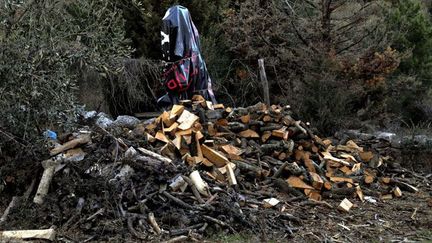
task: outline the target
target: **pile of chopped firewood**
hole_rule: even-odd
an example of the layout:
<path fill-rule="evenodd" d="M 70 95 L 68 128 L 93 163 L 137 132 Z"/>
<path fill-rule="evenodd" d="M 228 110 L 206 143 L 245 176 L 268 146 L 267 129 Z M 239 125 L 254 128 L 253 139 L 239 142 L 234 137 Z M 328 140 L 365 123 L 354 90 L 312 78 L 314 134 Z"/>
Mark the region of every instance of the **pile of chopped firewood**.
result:
<path fill-rule="evenodd" d="M 309 124 L 295 119 L 289 106 L 274 105 L 270 107 L 260 103 L 246 108 L 226 108 L 222 105 L 215 105 L 196 95 L 191 101 L 183 101 L 157 117 L 132 126 L 104 128 L 94 125 L 74 134 L 62 137 L 50 152 L 51 158 L 42 161 L 43 172 L 36 190 L 29 188 L 27 193 L 18 200 L 25 201 L 33 191 L 37 191 L 31 204 L 21 207 L 22 214 L 33 215 L 32 220 L 34 227 L 41 227 L 39 220 L 52 222 L 64 236 L 71 232 L 82 232 L 77 241 L 98 240 L 112 240 L 126 230 L 135 238 L 146 240 L 170 239 L 174 240 L 201 239 L 207 235 L 224 230 L 232 233 L 249 230 L 256 234 L 282 233 L 287 237 L 298 231 L 303 219 L 302 213 L 292 207 L 295 202 L 299 208 L 309 204 L 325 206 L 331 210 L 336 207 L 342 213 L 348 213 L 355 204 L 401 197 L 403 192 L 415 193 L 419 190 L 408 180 L 385 172 L 391 158 L 359 146 L 353 139 L 337 145 L 330 139 L 322 139 L 314 134 Z M 9 220 L 3 217 L 7 227 L 14 230 L 19 224 L 20 215 L 8 209 Z M 16 200 L 11 203 L 10 208 L 16 207 Z M 57 204 L 64 210 L 55 210 Z"/>
<path fill-rule="evenodd" d="M 250 107 L 234 109 L 226 108 L 222 105 L 213 105 L 199 96 L 195 96 L 192 101 L 185 101 L 178 105 L 174 105 L 171 111 L 166 111 L 151 123 L 142 128 L 148 141 L 158 154 L 176 161 L 183 161 L 195 170 L 189 175 L 201 196 L 209 196 L 207 185 L 200 177 L 204 175 L 219 183 L 235 187 L 241 186 L 246 176 L 259 181 L 268 181 L 281 178 L 277 183 L 298 196 L 300 192 L 312 200 L 320 201 L 324 198 L 343 198 L 356 194 L 360 200 L 364 201 L 365 192 L 384 199 L 401 196 L 401 189 L 416 193 L 418 189 L 402 181 L 392 179 L 380 173 L 379 169 L 387 159 L 364 149 L 351 140 L 342 145 L 333 145 L 331 140 L 323 140 L 312 133 L 307 124 L 292 118 L 292 112 L 289 106 L 282 107 L 275 105 L 268 107 L 261 103 Z M 185 181 L 174 180 L 172 190 L 185 190 Z M 346 198 L 340 205 L 340 210 L 349 211 L 353 204 Z M 367 188 L 374 183 L 381 183 L 384 187 L 379 191 Z M 280 200 L 271 197 L 264 202 L 274 207 Z"/>

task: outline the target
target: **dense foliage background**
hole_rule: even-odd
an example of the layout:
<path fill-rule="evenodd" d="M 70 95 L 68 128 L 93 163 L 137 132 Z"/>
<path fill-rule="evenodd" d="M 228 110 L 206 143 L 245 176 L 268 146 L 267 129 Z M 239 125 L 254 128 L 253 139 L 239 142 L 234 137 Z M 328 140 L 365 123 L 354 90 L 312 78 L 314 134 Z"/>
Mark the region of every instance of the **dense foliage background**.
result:
<path fill-rule="evenodd" d="M 266 1 L 222 0 L 218 1 L 202 0 L 161 1 L 157 0 L 87 0 L 65 1 L 43 0 L 3 0 L 0 8 L 0 140 L 23 142 L 27 139 L 37 137 L 47 128 L 60 129 L 73 124 L 80 95 L 83 91 L 79 84 L 84 80 L 93 83 L 103 91 L 104 101 L 112 115 L 157 109 L 154 101 L 163 91 L 159 85 L 160 45 L 160 22 L 167 8 L 174 4 L 181 4 L 189 8 L 200 32 L 204 56 L 214 81 L 219 101 L 232 106 L 244 106 L 263 100 L 257 70 L 257 58 L 264 58 L 271 89 L 272 102 L 291 105 L 303 119 L 310 121 L 323 133 L 329 134 L 346 127 L 380 127 L 395 128 L 409 124 L 426 126 L 432 119 L 432 6 L 428 1 L 414 0 L 276 0 Z"/>

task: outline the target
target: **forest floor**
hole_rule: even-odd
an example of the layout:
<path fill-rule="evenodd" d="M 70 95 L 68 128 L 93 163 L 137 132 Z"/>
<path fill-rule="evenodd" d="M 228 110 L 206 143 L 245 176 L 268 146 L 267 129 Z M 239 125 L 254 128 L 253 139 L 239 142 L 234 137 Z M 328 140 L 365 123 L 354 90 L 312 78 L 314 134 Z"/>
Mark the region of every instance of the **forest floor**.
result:
<path fill-rule="evenodd" d="M 402 198 L 385 201 L 379 201 L 375 203 L 354 201 L 355 207 L 348 213 L 341 213 L 336 209 L 341 200 L 326 200 L 328 205 L 305 204 L 304 202 L 296 202 L 288 204 L 286 208 L 287 212 L 300 218 L 301 222 L 295 226 L 293 235 L 289 235 L 284 232 L 260 233 L 255 233 L 242 229 L 235 233 L 226 231 L 216 232 L 206 235 L 199 241 L 216 242 L 278 242 L 283 241 L 306 242 L 402 242 L 419 241 L 432 241 L 432 213 L 431 188 L 421 187 L 421 193 L 404 193 Z M 57 242 L 82 242 L 86 240 L 90 242 L 101 241 L 133 242 L 142 241 L 132 236 L 121 220 L 104 221 L 85 223 L 88 214 L 75 218 L 73 224 L 65 225 L 75 210 L 74 205 L 69 205 L 57 194 L 50 194 L 44 207 L 35 207 L 33 203 L 24 204 L 15 211 L 1 229 L 31 229 L 51 227 L 54 222 L 64 222 L 58 230 Z M 11 198 L 5 195 L 1 195 L 1 211 L 10 202 Z M 98 202 L 95 192 L 93 204 Z M 86 190 L 90 185 L 82 186 L 82 190 Z M 158 242 L 159 238 L 147 239 Z M 91 192 L 87 192 L 87 197 L 92 197 Z M 78 221 L 83 225 L 77 226 Z M 92 235 L 96 232 L 100 235 Z M 257 229 L 261 226 L 256 225 Z M 70 181 L 66 183 L 74 183 Z"/>
<path fill-rule="evenodd" d="M 366 201 L 362 202 L 358 199 L 349 199 L 355 204 L 349 213 L 343 213 L 336 209 L 341 199 L 325 199 L 326 204 L 310 204 L 306 201 L 296 201 L 285 204 L 285 212 L 301 220 L 292 225 L 293 235 L 289 234 L 284 230 L 265 230 L 260 228 L 268 226 L 258 224 L 272 216 L 257 214 L 258 219 L 254 229 L 242 228 L 234 228 L 235 231 L 230 231 L 225 228 L 217 228 L 203 234 L 201 238 L 190 238 L 185 241 L 195 240 L 211 242 L 279 242 L 283 241 L 308 242 L 389 242 L 432 241 L 432 189 L 430 185 L 414 179 L 413 184 L 419 187 L 420 192 L 416 193 L 403 192 L 403 197 L 389 200 Z M 116 198 L 107 194 L 106 181 L 97 180 L 75 175 L 86 168 L 85 165 L 76 164 L 68 174 L 61 174 L 55 177 L 52 184 L 52 192 L 47 197 L 44 204 L 39 207 L 29 200 L 13 210 L 1 228 L 3 230 L 34 229 L 49 228 L 55 225 L 57 229 L 57 242 L 98 242 L 109 241 L 133 242 L 142 241 L 131 234 L 124 219 L 120 219 L 106 212 L 89 220 L 103 204 L 106 208 L 106 200 L 112 200 Z M 26 188 L 18 185 L 29 185 L 35 174 L 35 168 L 31 167 L 32 162 L 27 160 L 18 165 L 10 166 L 15 168 L 10 179 L 6 184 L 15 183 L 16 187 L 6 186 L 5 190 L 0 197 L 0 212 L 4 211 L 12 199 L 12 195 L 23 194 Z M 161 210 L 173 211 L 173 218 L 163 220 L 175 228 L 182 228 L 176 220 L 183 220 L 178 210 L 169 209 L 174 205 L 168 205 Z M 80 214 L 76 213 L 77 197 L 84 197 L 86 206 Z M 161 238 L 157 237 L 151 237 L 144 240 L 157 242 L 163 239 L 174 238 L 167 235 Z M 413 168 L 421 173 L 426 166 L 419 165 Z"/>

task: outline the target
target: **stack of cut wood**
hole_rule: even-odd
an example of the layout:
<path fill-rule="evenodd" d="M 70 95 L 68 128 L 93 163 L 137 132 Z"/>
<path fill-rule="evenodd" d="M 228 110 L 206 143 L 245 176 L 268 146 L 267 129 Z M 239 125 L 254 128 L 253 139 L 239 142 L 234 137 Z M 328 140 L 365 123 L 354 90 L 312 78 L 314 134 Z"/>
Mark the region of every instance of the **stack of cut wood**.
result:
<path fill-rule="evenodd" d="M 180 159 L 196 170 L 191 176 L 202 194 L 207 196 L 205 185 L 200 179 L 200 174 L 220 183 L 235 186 L 247 176 L 252 176 L 254 180 L 274 181 L 286 191 L 295 194 L 301 192 L 310 199 L 320 201 L 323 197 L 343 199 L 356 194 L 363 202 L 365 194 L 388 199 L 401 196 L 401 189 L 416 192 L 416 188 L 402 181 L 395 180 L 381 175 L 377 169 L 385 163 L 385 158 L 364 149 L 351 140 L 344 145 L 333 146 L 331 140 L 324 140 L 313 134 L 306 123 L 292 119 L 292 113 L 289 106 L 282 107 L 275 105 L 268 107 L 261 103 L 245 108 L 232 109 L 219 105 L 213 105 L 200 96 L 196 96 L 190 101 L 184 101 L 162 114 L 152 123 L 145 127 L 145 135 L 150 143 L 160 154 L 173 160 Z M 339 205 L 342 210 L 348 211 L 352 204 L 346 200 Z M 368 189 L 371 184 L 383 184 L 380 191 Z"/>
<path fill-rule="evenodd" d="M 126 226 L 132 237 L 144 241 L 155 241 L 163 239 L 200 241 L 213 232 L 227 232 L 236 233 L 246 230 L 255 234 L 274 234 L 293 235 L 305 219 L 308 212 L 297 209 L 308 205 L 339 209 L 342 213 L 349 212 L 353 207 L 404 196 L 419 191 L 414 185 L 424 186 L 427 178 L 399 170 L 390 170 L 390 158 L 358 145 L 359 141 L 347 140 L 340 145 L 314 135 L 308 124 L 295 119 L 289 106 L 267 106 L 261 103 L 245 108 L 226 108 L 222 105 L 215 105 L 196 95 L 191 101 L 184 101 L 155 118 L 133 126 L 102 128 L 96 125 L 72 136 L 67 136 L 49 152 L 52 158 L 42 161 L 43 172 L 33 201 L 39 205 L 19 204 L 21 197 L 14 198 L 1 218 L 0 223 L 6 229 L 16 230 L 21 223 L 24 213 L 33 217 L 26 219 L 25 226 L 43 231 L 5 231 L 1 237 L 54 239 L 55 231 L 45 228 L 47 219 L 58 227 L 61 237 L 80 232 L 79 241 L 95 240 L 108 241 L 111 236 L 123 236 Z M 27 199 L 33 190 L 34 181 L 22 198 Z"/>

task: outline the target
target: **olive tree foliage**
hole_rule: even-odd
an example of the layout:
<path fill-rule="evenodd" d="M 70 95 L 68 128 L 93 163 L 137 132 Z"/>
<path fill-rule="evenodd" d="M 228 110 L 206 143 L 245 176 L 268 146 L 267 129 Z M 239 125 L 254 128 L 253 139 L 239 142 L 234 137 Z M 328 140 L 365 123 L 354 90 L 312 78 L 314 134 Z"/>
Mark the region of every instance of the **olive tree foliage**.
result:
<path fill-rule="evenodd" d="M 387 76 L 395 70 L 399 63 L 398 53 L 389 47 L 391 40 L 385 20 L 389 4 L 385 1 L 377 0 L 367 1 L 345 0 L 280 0 L 262 1 L 255 0 L 251 1 L 237 1 L 235 7 L 228 11 L 225 23 L 225 36 L 232 51 L 248 69 L 241 67 L 238 69 L 256 70 L 257 59 L 264 57 L 274 103 L 290 103 L 304 118 L 314 122 L 323 131 L 331 132 L 346 125 L 348 117 L 372 104 L 375 98 L 379 99 L 380 90 L 385 85 Z M 256 74 L 252 73 L 242 81 L 241 74 L 239 80 L 232 80 L 230 90 L 243 90 L 255 92 L 256 96 L 260 95 L 260 83 L 256 79 Z M 242 88 L 252 83 L 254 87 L 249 89 Z M 248 95 L 241 102 L 247 104 Z"/>
<path fill-rule="evenodd" d="M 117 8 L 114 2 L 101 0 L 56 1 L 52 0 L 3 0 L 0 6 L 0 121 L 1 137 L 3 141 L 14 137 L 16 141 L 24 141 L 39 136 L 46 128 L 57 129 L 71 125 L 76 116 L 76 93 L 77 83 L 80 73 L 84 69 L 92 69 L 105 76 L 109 73 L 122 71 L 118 60 L 129 56 L 131 50 L 124 36 L 124 23 L 121 12 Z"/>

